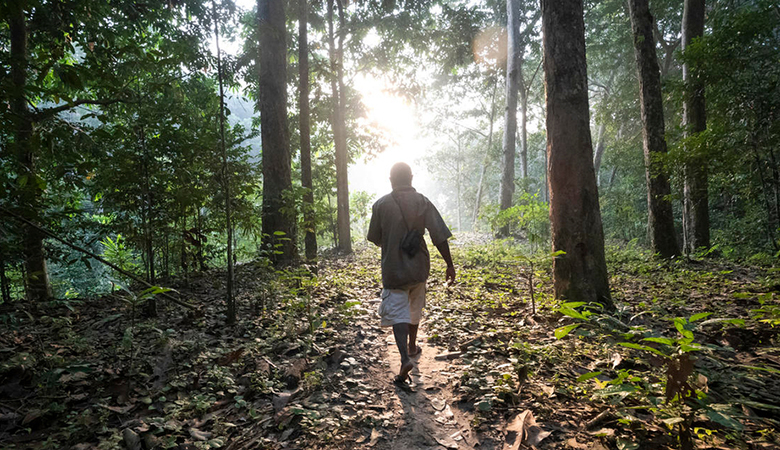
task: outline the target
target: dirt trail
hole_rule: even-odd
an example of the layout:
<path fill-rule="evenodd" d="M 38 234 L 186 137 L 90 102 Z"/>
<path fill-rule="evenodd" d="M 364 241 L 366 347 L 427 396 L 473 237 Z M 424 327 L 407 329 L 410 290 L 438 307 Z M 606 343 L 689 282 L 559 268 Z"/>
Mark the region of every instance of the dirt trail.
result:
<path fill-rule="evenodd" d="M 435 359 L 439 355 L 444 354 L 447 350 L 428 343 L 424 320 L 417 340 L 423 352 L 414 358 L 417 367 L 411 372 L 412 380 L 409 392 L 391 383 L 400 366 L 400 359 L 391 328 L 372 328 L 371 332 L 376 335 L 377 365 L 367 368 L 369 378 L 367 382 L 382 392 L 386 399 L 386 408 L 393 413 L 389 425 L 372 431 L 373 445 L 369 441 L 367 446 L 382 450 L 429 450 L 452 449 L 466 450 L 494 448 L 480 441 L 476 431 L 471 428 L 472 414 L 459 408 L 452 392 L 452 382 L 460 373 L 454 370 L 448 360 Z M 375 301 L 369 301 L 369 307 L 375 306 Z"/>

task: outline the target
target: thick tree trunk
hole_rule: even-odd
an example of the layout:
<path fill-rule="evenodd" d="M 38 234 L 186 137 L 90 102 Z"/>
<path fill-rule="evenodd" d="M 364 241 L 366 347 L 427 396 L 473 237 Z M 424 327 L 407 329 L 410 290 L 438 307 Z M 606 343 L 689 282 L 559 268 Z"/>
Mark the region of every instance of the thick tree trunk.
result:
<path fill-rule="evenodd" d="M 640 88 L 640 100 L 643 129 L 643 142 L 648 198 L 648 232 L 652 249 L 666 259 L 680 254 L 677 241 L 670 197 L 671 190 L 662 159 L 667 153 L 665 134 L 660 76 L 655 41 L 653 34 L 653 19 L 648 7 L 648 0 L 629 0 L 629 5 Z"/>
<path fill-rule="evenodd" d="M 301 175 L 301 182 L 306 191 L 303 197 L 303 219 L 305 231 L 305 255 L 308 260 L 314 260 L 317 256 L 316 224 L 314 214 L 314 203 L 311 158 L 310 129 L 309 84 L 308 37 L 308 7 L 307 0 L 298 0 L 299 12 L 299 116 Z"/>
<path fill-rule="evenodd" d="M 11 42 L 10 62 L 11 68 L 11 78 L 10 107 L 14 123 L 14 137 L 13 146 L 18 160 L 17 176 L 26 178 L 27 182 L 19 187 L 18 198 L 22 216 L 33 222 L 40 220 L 42 192 L 38 184 L 35 164 L 33 122 L 31 113 L 27 105 L 26 91 L 27 85 L 27 59 L 28 45 L 27 26 L 25 14 L 26 1 L 10 2 L 8 22 Z M 45 301 L 52 297 L 52 293 L 44 251 L 43 236 L 37 229 L 29 226 L 23 226 L 23 240 L 26 294 L 29 301 Z"/>
<path fill-rule="evenodd" d="M 261 115 L 261 131 L 263 167 L 263 210 L 262 231 L 266 248 L 270 247 L 272 260 L 276 263 L 290 263 L 296 259 L 296 245 L 295 212 L 290 210 L 289 202 L 284 195 L 289 195 L 292 190 L 290 145 L 287 124 L 287 98 L 286 83 L 287 79 L 286 24 L 284 2 L 269 0 L 258 0 L 258 17 L 260 37 L 260 73 L 259 92 Z"/>
<path fill-rule="evenodd" d="M 707 162 L 704 157 L 689 157 L 684 169 L 684 214 L 686 250 L 690 252 L 700 248 L 710 246 L 709 214 L 708 205 L 708 177 Z M 706 130 L 705 88 L 700 76 L 693 71 L 689 64 L 685 63 L 683 67 L 683 78 L 686 93 L 683 106 L 683 120 L 684 136 L 689 137 Z M 704 28 L 705 0 L 685 0 L 684 7 L 682 30 L 682 51 L 686 50 L 693 40 L 703 35 Z"/>
<path fill-rule="evenodd" d="M 328 0 L 328 12 L 330 53 L 332 74 L 336 78 L 331 81 L 334 99 L 333 125 L 336 167 L 337 189 L 337 218 L 339 249 L 342 253 L 352 253 L 349 208 L 348 167 L 348 155 L 345 119 L 346 97 L 343 82 L 343 41 L 346 30 L 345 25 L 344 7 L 341 0 L 337 0 L 339 18 L 338 47 L 335 47 L 334 36 L 333 0 Z"/>
<path fill-rule="evenodd" d="M 234 272 L 232 212 L 230 182 L 230 172 L 225 139 L 225 126 L 224 93 L 221 56 L 219 41 L 219 18 L 215 11 L 215 38 L 217 54 L 218 82 L 220 98 L 220 116 L 219 120 L 220 132 L 220 147 L 222 159 L 222 179 L 225 198 L 225 212 L 227 239 L 226 238 L 227 252 L 226 306 L 227 314 L 227 325 L 235 324 L 237 319 L 235 298 L 233 292 Z"/>
<path fill-rule="evenodd" d="M 518 88 L 518 66 L 520 45 L 519 40 L 519 9 L 518 0 L 506 0 L 507 14 L 507 50 L 505 127 L 503 141 L 502 175 L 499 192 L 501 212 L 512 206 L 514 190 L 517 118 Z M 509 225 L 499 228 L 498 237 L 505 237 L 509 236 Z"/>
<path fill-rule="evenodd" d="M 497 85 L 498 83 L 496 78 L 493 89 L 491 100 L 491 107 L 489 119 L 489 126 L 488 141 L 480 173 L 477 189 L 473 218 L 472 231 L 476 231 L 477 227 L 482 195 L 483 192 L 484 180 L 489 160 L 490 151 L 492 147 L 493 131 L 495 116 L 495 104 Z"/>
<path fill-rule="evenodd" d="M 592 145 L 590 132 L 582 0 L 542 0 L 544 62 L 547 114 L 547 151 L 549 159 L 550 210 L 553 250 L 566 252 L 555 258 L 553 264 L 554 291 L 557 297 L 574 301 L 599 302 L 609 309 L 615 309 L 610 296 L 604 249 L 604 242 L 597 187 L 592 164 Z"/>

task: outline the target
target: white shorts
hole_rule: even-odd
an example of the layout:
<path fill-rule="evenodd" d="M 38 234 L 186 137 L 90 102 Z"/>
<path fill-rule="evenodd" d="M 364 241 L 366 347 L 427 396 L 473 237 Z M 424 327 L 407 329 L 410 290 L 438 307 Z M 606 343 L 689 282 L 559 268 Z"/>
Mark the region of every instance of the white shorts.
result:
<path fill-rule="evenodd" d="M 378 308 L 378 312 L 381 319 L 381 327 L 388 327 L 396 324 L 405 323 L 416 325 L 420 323 L 422 316 L 422 311 L 425 305 L 425 299 L 426 283 L 422 282 L 414 285 L 407 289 L 383 289 L 381 294 L 382 300 Z"/>

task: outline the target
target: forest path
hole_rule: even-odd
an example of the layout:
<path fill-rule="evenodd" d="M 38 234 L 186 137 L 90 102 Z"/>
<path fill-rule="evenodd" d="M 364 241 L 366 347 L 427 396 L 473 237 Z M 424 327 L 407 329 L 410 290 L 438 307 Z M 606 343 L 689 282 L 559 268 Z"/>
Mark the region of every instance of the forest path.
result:
<path fill-rule="evenodd" d="M 473 449 L 479 442 L 476 433 L 471 427 L 472 416 L 469 412 L 461 410 L 455 405 L 450 378 L 453 374 L 446 360 L 436 359 L 445 353 L 442 348 L 427 343 L 424 323 L 417 341 L 423 352 L 414 358 L 416 366 L 411 374 L 412 382 L 408 391 L 391 383 L 400 368 L 400 359 L 391 328 L 383 328 L 378 344 L 385 344 L 381 352 L 381 366 L 369 368 L 372 383 L 377 386 L 388 385 L 392 387 L 391 394 L 388 399 L 388 408 L 394 412 L 394 422 L 385 439 L 385 444 L 377 447 L 381 449 L 388 448 L 394 450 Z"/>

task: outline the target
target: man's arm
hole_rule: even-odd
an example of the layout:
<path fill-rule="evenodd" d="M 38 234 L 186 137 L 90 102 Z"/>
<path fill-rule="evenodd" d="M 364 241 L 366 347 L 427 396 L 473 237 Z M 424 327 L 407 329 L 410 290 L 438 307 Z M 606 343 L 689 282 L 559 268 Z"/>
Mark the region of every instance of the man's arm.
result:
<path fill-rule="evenodd" d="M 436 246 L 437 249 L 446 263 L 447 267 L 445 277 L 446 281 L 451 283 L 455 282 L 456 274 L 449 247 L 448 240 L 444 240 L 444 241 L 437 245 Z"/>
<path fill-rule="evenodd" d="M 372 208 L 372 214 L 367 235 L 367 240 L 381 247 L 382 232 L 381 227 L 381 222 L 376 204 L 374 204 Z"/>

